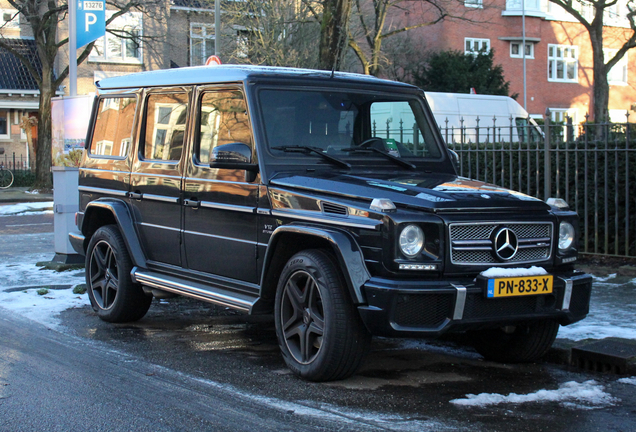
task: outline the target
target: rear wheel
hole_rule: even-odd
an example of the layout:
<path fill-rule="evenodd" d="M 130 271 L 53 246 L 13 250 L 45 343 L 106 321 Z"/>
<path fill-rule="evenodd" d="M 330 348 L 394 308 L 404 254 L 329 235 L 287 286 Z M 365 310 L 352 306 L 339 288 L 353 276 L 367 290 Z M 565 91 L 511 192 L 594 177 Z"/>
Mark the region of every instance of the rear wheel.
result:
<path fill-rule="evenodd" d="M 86 279 L 89 297 L 92 306 L 102 320 L 109 322 L 127 322 L 139 320 L 145 315 L 153 298 L 145 295 L 141 286 L 133 283 L 130 274 L 132 267 L 132 263 L 123 239 L 117 227 L 113 225 L 107 225 L 98 229 L 92 237 L 87 250 L 86 261 Z"/>
<path fill-rule="evenodd" d="M 8 170 L 4 169 L 3 169 L 1 170 L 0 171 L 0 189 L 2 189 L 9 188 L 12 184 L 14 180 L 14 177 L 12 172 Z"/>
<path fill-rule="evenodd" d="M 347 378 L 357 371 L 369 349 L 371 337 L 362 322 L 348 294 L 346 285 L 332 255 L 320 250 L 307 250 L 293 256 L 282 271 L 277 290 L 275 312 L 276 330 L 280 348 L 287 365 L 296 374 L 306 379 L 314 381 L 327 381 Z"/>
<path fill-rule="evenodd" d="M 525 325 L 521 325 L 490 330 L 477 331 L 472 333 L 473 338 L 472 342 L 476 350 L 488 360 L 511 363 L 531 362 L 537 360 L 547 353 L 554 341 L 559 329 L 558 322 L 551 320 L 544 320 Z"/>

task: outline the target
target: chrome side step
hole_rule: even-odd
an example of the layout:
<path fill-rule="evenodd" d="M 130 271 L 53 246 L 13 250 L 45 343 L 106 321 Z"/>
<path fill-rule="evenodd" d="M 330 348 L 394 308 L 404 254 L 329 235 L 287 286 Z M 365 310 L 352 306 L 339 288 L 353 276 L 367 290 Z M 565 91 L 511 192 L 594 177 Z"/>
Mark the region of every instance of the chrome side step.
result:
<path fill-rule="evenodd" d="M 138 283 L 145 286 L 209 302 L 228 307 L 249 313 L 257 299 L 255 296 L 251 296 L 221 288 L 158 273 L 145 270 L 140 270 L 135 266 L 131 272 L 131 276 L 134 282 Z"/>

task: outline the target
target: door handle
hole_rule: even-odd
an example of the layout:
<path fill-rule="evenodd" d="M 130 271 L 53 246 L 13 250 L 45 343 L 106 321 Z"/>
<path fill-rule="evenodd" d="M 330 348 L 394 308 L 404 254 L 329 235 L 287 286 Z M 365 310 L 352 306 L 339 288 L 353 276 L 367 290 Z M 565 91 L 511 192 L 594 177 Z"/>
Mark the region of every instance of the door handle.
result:
<path fill-rule="evenodd" d="M 142 193 L 138 192 L 130 192 L 129 191 L 128 196 L 130 199 L 141 200 L 142 198 Z"/>
<path fill-rule="evenodd" d="M 200 202 L 196 199 L 184 199 L 184 206 L 189 207 L 198 208 L 200 204 Z"/>

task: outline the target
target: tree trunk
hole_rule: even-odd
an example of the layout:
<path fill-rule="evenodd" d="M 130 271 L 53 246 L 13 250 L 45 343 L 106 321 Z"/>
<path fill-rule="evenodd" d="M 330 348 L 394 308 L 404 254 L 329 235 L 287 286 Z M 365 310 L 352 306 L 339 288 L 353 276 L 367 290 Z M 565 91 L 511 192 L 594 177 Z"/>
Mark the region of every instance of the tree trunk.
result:
<path fill-rule="evenodd" d="M 350 16 L 352 5 L 352 0 L 323 0 L 323 13 L 321 27 L 321 36 L 319 48 L 319 68 L 325 70 L 339 70 L 344 53 L 348 43 L 348 32 Z"/>
<path fill-rule="evenodd" d="M 52 79 L 50 74 L 46 74 L 43 69 L 43 77 L 40 89 L 38 132 L 35 169 L 36 181 L 35 187 L 38 189 L 52 189 L 51 160 L 52 159 L 51 152 L 52 123 L 51 112 L 51 101 L 54 91 Z"/>
<path fill-rule="evenodd" d="M 603 50 L 603 24 L 602 20 L 595 20 L 592 24 L 593 27 L 589 30 L 589 34 L 593 53 L 593 121 L 598 124 L 608 120 L 609 93 L 608 72 L 605 62 Z M 602 9 L 596 13 L 603 13 Z M 598 131 L 603 128 L 597 128 Z"/>

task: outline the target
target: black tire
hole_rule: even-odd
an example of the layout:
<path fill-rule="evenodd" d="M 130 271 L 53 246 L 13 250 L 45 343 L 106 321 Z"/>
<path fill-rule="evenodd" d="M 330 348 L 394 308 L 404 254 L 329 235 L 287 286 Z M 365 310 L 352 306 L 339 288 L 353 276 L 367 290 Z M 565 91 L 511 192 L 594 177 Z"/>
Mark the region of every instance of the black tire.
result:
<path fill-rule="evenodd" d="M 92 237 L 89 243 L 86 256 L 86 280 L 90 302 L 93 308 L 102 320 L 115 323 L 128 322 L 139 320 L 146 314 L 152 301 L 152 297 L 145 295 L 141 286 L 133 283 L 131 277 L 132 262 L 119 229 L 114 225 L 107 225 L 98 229 Z"/>
<path fill-rule="evenodd" d="M 544 320 L 525 325 L 518 325 L 513 329 L 509 327 L 508 332 L 503 329 L 485 330 L 473 332 L 472 337 L 473 346 L 485 359 L 507 363 L 520 363 L 536 361 L 546 354 L 554 342 L 559 329 L 558 322 L 551 320 Z"/>
<path fill-rule="evenodd" d="M 275 315 L 276 331 L 280 348 L 287 366 L 297 375 L 311 381 L 329 381 L 343 379 L 355 374 L 370 349 L 371 335 L 364 326 L 350 297 L 345 283 L 333 255 L 318 249 L 303 251 L 295 255 L 288 261 L 281 274 L 276 294 Z"/>

